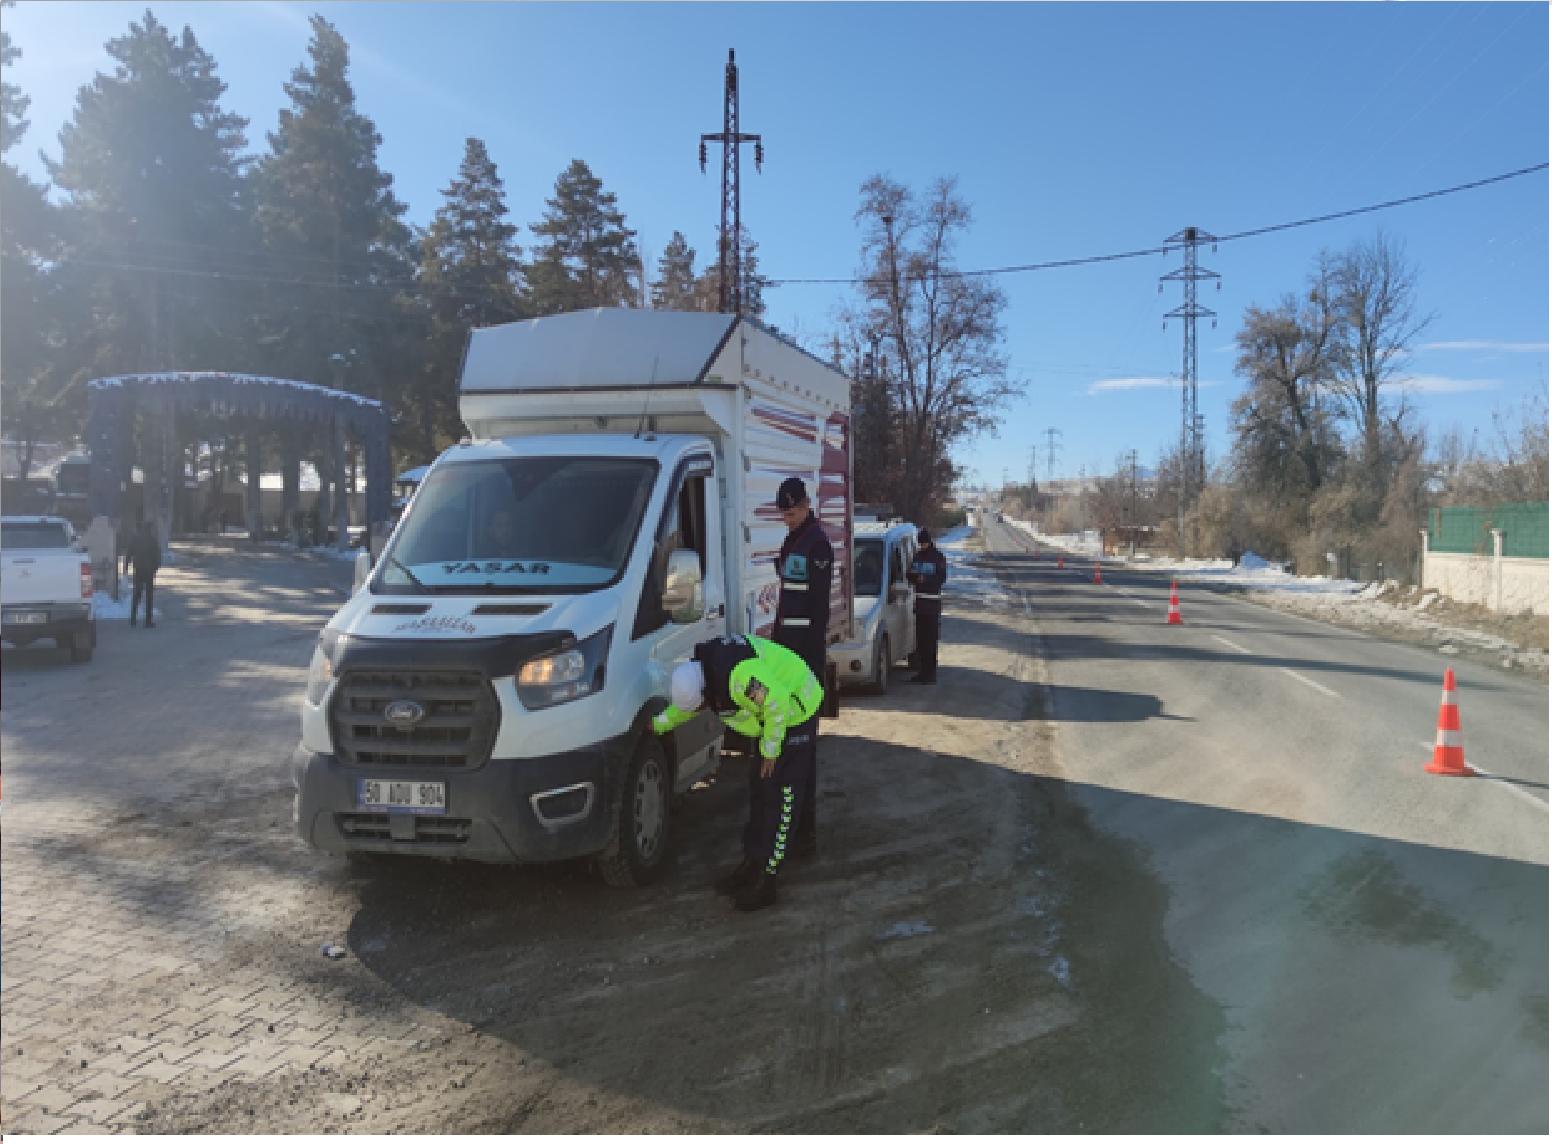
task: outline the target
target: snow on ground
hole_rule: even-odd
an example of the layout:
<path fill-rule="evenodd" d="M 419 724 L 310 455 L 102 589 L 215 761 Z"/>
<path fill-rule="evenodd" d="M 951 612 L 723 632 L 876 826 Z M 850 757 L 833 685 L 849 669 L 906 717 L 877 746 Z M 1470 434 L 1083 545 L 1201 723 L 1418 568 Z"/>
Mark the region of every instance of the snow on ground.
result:
<path fill-rule="evenodd" d="M 1490 656 L 1503 667 L 1547 674 L 1549 653 L 1537 647 L 1528 647 L 1492 632 L 1446 622 L 1425 614 L 1441 602 L 1437 593 L 1423 593 L 1414 601 L 1395 602 L 1380 597 L 1396 595 L 1400 590 L 1396 581 L 1366 582 L 1322 576 L 1299 576 L 1253 552 L 1246 552 L 1236 566 L 1226 559 L 1139 559 L 1134 564 L 1177 577 L 1183 584 L 1235 587 L 1248 591 L 1252 600 L 1350 628 L 1391 635 L 1436 646 L 1446 656 L 1468 650 Z M 1093 533 L 1078 537 L 1044 535 L 1026 522 L 1008 522 L 1041 542 L 1077 555 L 1094 556 L 1098 546 Z M 1120 558 L 1107 558 L 1107 562 L 1128 563 Z"/>
<path fill-rule="evenodd" d="M 101 591 L 94 592 L 93 604 L 95 619 L 100 620 L 128 620 L 132 599 L 132 589 L 126 580 L 119 600 L 115 602 L 109 593 Z M 163 619 L 163 609 L 155 608 L 155 620 Z M 140 611 L 143 619 L 144 607 Z"/>
<path fill-rule="evenodd" d="M 949 571 L 943 594 L 950 599 L 972 600 L 981 605 L 996 605 L 1010 602 L 1011 598 L 994 574 L 980 566 L 985 550 L 979 546 L 969 547 L 976 530 L 965 527 L 951 530 L 938 537 L 936 543 L 948 559 Z"/>

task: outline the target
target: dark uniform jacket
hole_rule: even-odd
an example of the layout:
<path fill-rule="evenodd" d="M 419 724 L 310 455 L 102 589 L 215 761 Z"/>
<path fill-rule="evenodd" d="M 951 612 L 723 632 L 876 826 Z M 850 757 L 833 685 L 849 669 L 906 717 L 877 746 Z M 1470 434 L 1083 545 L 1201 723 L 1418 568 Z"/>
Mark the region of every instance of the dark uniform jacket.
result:
<path fill-rule="evenodd" d="M 811 511 L 806 521 L 787 534 L 776 562 L 781 585 L 773 637 L 775 642 L 798 653 L 822 682 L 823 676 L 833 570 L 833 549 L 817 517 Z"/>
<path fill-rule="evenodd" d="M 944 554 L 933 545 L 918 550 L 910 570 L 910 579 L 916 588 L 916 611 L 941 607 L 941 592 L 947 576 L 947 562 Z"/>
<path fill-rule="evenodd" d="M 154 535 L 137 534 L 130 542 L 125 555 L 125 574 L 129 573 L 132 565 L 135 579 L 150 579 L 161 566 L 161 548 Z"/>

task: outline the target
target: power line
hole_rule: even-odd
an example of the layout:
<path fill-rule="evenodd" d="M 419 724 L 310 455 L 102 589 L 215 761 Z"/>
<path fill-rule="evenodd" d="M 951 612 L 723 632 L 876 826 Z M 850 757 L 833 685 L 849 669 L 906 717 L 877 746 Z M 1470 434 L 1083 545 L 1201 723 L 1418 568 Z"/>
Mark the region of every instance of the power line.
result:
<path fill-rule="evenodd" d="M 1484 187 L 1548 169 L 1549 163 L 1544 162 L 1478 180 L 1369 205 L 1236 232 L 1217 237 L 1219 243 L 1239 240 L 1375 212 Z M 1164 251 L 1158 245 L 1145 248 L 1098 255 L 974 270 L 945 270 L 933 276 L 939 278 L 960 278 L 990 276 L 1092 265 L 1157 255 Z M 771 278 L 767 283 L 774 286 L 820 284 L 835 285 L 862 284 L 873 280 L 866 277 L 831 277 L 827 278 Z M 905 280 L 921 280 L 927 276 L 907 276 Z"/>

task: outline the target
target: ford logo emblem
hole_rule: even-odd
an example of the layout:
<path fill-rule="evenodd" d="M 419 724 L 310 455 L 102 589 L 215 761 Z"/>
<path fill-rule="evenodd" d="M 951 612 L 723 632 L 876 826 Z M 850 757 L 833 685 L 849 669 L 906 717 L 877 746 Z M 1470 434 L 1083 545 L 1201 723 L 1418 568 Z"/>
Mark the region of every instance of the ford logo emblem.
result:
<path fill-rule="evenodd" d="M 384 718 L 393 725 L 407 727 L 415 725 L 425 718 L 427 712 L 421 704 L 412 700 L 400 700 L 389 702 L 384 709 Z"/>

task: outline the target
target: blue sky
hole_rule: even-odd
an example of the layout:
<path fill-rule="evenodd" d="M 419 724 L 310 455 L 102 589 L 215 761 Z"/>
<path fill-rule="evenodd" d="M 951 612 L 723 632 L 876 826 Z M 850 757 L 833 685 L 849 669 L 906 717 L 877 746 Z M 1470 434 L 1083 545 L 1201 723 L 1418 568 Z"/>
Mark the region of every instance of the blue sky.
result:
<path fill-rule="evenodd" d="M 772 277 L 845 276 L 858 268 L 857 187 L 878 171 L 919 187 L 952 174 L 975 214 L 959 260 L 968 269 L 1147 247 L 1190 223 L 1221 234 L 1427 191 L 1545 161 L 1548 150 L 1548 13 L 1544 4 L 881 4 L 619 5 L 252 3 L 150 3 L 164 23 L 191 26 L 229 84 L 226 107 L 250 118 L 249 147 L 260 152 L 285 100 L 281 86 L 305 52 L 308 13 L 322 11 L 350 41 L 358 102 L 384 136 L 380 157 L 416 223 L 427 223 L 471 133 L 486 139 L 526 242 L 556 175 L 574 157 L 584 158 L 617 195 L 652 264 L 674 228 L 685 231 L 703 263 L 713 249 L 719 199 L 715 162 L 703 176 L 695 160 L 699 133 L 720 130 L 722 67 L 731 46 L 741 67 L 743 129 L 765 136 L 765 173 L 746 168 L 744 215 Z M 1492 412 L 1546 391 L 1548 324 L 1548 184 L 1545 172 L 1489 188 L 1360 218 L 1225 245 L 1202 261 L 1223 275 L 1222 290 L 1203 297 L 1222 317 L 1200 331 L 1201 399 L 1212 457 L 1228 450 L 1228 405 L 1239 388 L 1229 347 L 1242 310 L 1298 288 L 1317 253 L 1385 230 L 1404 241 L 1420 272 L 1420 304 L 1437 315 L 1413 361 L 1414 403 L 1429 426 L 1493 434 Z M 1161 313 L 1179 302 L 1178 286 L 1161 297 L 1155 280 L 1177 263 L 1160 258 L 1004 277 L 1008 354 L 1028 393 L 1010 408 L 999 433 L 961 451 L 960 460 L 989 481 L 1023 475 L 1046 426 L 1063 431 L 1057 474 L 1113 471 L 1118 454 L 1135 447 L 1146 464 L 1178 436 L 1180 325 L 1162 329 Z M 102 47 L 148 5 L 24 1 L 3 16 L 22 57 L 10 76 L 31 98 L 31 131 L 10 157 L 41 178 L 40 148 L 53 155 L 79 86 L 110 62 Z M 769 320 L 811 342 L 830 330 L 844 287 L 791 285 L 769 293 Z"/>

